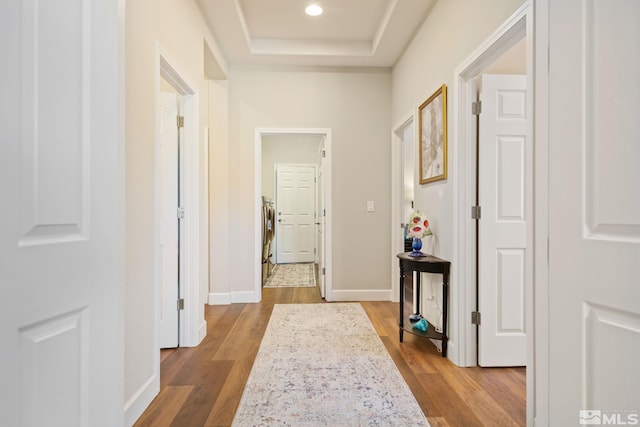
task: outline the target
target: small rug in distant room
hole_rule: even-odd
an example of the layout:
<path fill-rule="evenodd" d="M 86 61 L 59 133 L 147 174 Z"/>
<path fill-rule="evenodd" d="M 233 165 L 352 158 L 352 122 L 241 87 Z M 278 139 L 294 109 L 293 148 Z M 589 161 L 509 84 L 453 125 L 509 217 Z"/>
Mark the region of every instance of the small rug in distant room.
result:
<path fill-rule="evenodd" d="M 276 264 L 270 277 L 268 278 L 264 287 L 268 288 L 285 287 L 315 287 L 315 278 L 314 263 L 295 263 L 293 264 Z"/>
<path fill-rule="evenodd" d="M 232 425 L 236 427 L 259 426 L 429 426 L 426 418 L 412 393 L 387 351 L 361 305 L 354 303 L 317 304 L 276 304 L 267 327 Z"/>

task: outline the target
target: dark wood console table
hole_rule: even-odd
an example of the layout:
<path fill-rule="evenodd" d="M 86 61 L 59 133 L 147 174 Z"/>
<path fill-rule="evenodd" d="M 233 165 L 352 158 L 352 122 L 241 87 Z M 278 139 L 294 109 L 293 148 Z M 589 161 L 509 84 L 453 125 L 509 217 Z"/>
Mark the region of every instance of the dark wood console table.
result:
<path fill-rule="evenodd" d="M 400 284 L 399 288 L 400 296 L 399 339 L 402 343 L 404 331 L 423 337 L 442 341 L 442 357 L 447 357 L 447 352 L 448 330 L 447 328 L 448 304 L 450 262 L 433 256 L 415 257 L 409 256 L 407 252 L 396 255 L 399 259 L 400 273 Z M 421 272 L 442 274 L 443 278 L 443 309 L 442 332 L 437 332 L 434 327 L 430 322 L 426 333 L 412 327 L 409 317 L 413 312 L 413 297 L 409 302 L 405 301 L 405 297 L 408 293 L 405 287 L 405 276 L 407 273 L 412 274 L 413 271 L 419 272 L 416 275 L 416 312 L 420 314 L 421 296 Z M 413 296 L 413 288 L 409 294 Z"/>

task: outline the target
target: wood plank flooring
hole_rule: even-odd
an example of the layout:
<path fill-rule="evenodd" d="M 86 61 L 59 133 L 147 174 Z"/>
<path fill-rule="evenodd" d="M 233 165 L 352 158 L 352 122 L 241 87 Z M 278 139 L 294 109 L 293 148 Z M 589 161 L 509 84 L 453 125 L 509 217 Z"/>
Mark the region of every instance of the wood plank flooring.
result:
<path fill-rule="evenodd" d="M 317 288 L 274 288 L 263 290 L 263 301 L 257 304 L 236 304 L 225 306 L 206 306 L 205 311 L 208 328 L 207 338 L 197 347 L 162 350 L 161 355 L 161 391 L 134 426 L 147 426 L 200 427 L 227 426 L 231 424 L 274 305 L 290 303 L 323 303 Z M 362 302 L 363 306 L 389 352 L 433 427 L 446 426 L 524 426 L 526 417 L 525 404 L 525 368 L 459 368 L 440 355 L 432 343 L 411 334 L 405 334 L 404 344 L 398 342 L 397 314 L 398 304 L 389 302 Z"/>

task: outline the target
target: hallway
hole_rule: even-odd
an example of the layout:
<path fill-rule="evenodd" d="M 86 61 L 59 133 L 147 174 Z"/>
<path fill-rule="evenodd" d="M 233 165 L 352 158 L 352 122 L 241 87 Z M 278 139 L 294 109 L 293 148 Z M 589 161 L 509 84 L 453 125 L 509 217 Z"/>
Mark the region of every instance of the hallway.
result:
<path fill-rule="evenodd" d="M 274 305 L 292 303 L 323 303 L 316 288 L 264 288 L 262 303 L 206 307 L 208 335 L 199 347 L 164 350 L 161 355 L 161 392 L 135 425 L 140 426 L 227 426 L 231 424 Z M 432 426 L 480 426 L 525 425 L 525 368 L 458 368 L 447 359 L 443 359 L 432 344 L 408 334 L 403 345 L 397 341 L 397 304 L 389 302 L 362 302 L 364 307 L 384 344 L 410 387 Z"/>

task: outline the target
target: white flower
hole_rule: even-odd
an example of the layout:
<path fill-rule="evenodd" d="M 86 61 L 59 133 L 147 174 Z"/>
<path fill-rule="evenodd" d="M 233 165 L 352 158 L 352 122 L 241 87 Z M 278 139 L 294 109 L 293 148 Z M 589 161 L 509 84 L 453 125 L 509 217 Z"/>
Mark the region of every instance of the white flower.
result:
<path fill-rule="evenodd" d="M 425 216 L 422 212 L 418 210 L 411 214 L 409 221 L 407 233 L 407 237 L 414 238 L 421 238 L 428 235 L 433 235 L 429 227 L 429 222 Z"/>

